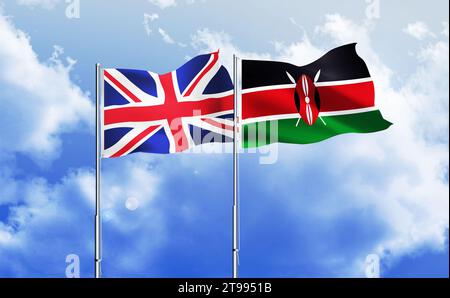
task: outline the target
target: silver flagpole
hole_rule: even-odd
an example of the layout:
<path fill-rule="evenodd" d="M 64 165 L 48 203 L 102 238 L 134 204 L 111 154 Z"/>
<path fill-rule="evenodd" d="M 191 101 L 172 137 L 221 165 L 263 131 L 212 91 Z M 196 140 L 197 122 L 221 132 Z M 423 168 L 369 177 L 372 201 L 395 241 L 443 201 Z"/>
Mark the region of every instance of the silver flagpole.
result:
<path fill-rule="evenodd" d="M 95 134 L 96 138 L 96 182 L 95 186 L 96 190 L 95 197 L 95 278 L 101 278 L 101 229 L 100 206 L 100 185 L 101 163 L 101 145 L 100 138 L 101 140 L 100 110 L 100 65 L 98 62 L 96 65 L 96 130 Z"/>
<path fill-rule="evenodd" d="M 239 85 L 237 64 L 238 58 L 233 54 L 233 69 L 234 91 L 234 119 L 233 142 L 233 215 L 232 248 L 232 277 L 237 279 L 238 275 L 238 268 L 239 246 L 239 242 L 238 227 L 239 223 L 238 212 L 238 169 L 238 137 L 239 133 L 238 128 L 238 83 Z"/>

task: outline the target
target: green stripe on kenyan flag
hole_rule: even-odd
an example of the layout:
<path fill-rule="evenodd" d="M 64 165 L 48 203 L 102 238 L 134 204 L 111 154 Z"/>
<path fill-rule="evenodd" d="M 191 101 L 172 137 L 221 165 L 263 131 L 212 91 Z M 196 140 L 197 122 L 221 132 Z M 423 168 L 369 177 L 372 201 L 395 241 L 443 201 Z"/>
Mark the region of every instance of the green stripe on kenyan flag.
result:
<path fill-rule="evenodd" d="M 242 144 L 244 148 L 250 148 L 257 147 L 277 142 L 299 144 L 306 144 L 318 142 L 340 134 L 349 133 L 369 133 L 384 130 L 393 124 L 384 119 L 378 109 L 373 111 L 342 115 L 328 116 L 322 116 L 322 121 L 316 121 L 311 127 L 301 119 L 296 127 L 298 118 L 274 120 L 262 121 L 243 125 L 243 135 Z M 275 133 L 272 131 L 276 129 Z"/>

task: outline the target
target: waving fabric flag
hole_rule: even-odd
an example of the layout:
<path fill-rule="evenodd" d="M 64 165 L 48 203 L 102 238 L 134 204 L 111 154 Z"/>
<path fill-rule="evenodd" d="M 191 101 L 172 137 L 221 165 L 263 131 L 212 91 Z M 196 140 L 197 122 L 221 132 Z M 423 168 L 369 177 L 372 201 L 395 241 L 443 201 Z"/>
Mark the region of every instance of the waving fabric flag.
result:
<path fill-rule="evenodd" d="M 219 52 L 197 56 L 176 70 L 162 75 L 142 70 L 120 69 L 104 69 L 103 73 L 104 81 L 104 112 L 103 125 L 104 137 L 102 157 L 117 157 L 137 152 L 162 153 L 180 152 L 188 149 L 195 145 L 207 142 L 228 142 L 233 140 L 233 85 L 227 70 L 218 62 Z"/>
<path fill-rule="evenodd" d="M 308 65 L 299 67 L 291 64 L 271 61 L 242 60 L 242 121 L 244 130 L 243 141 L 243 147 L 255 147 L 275 142 L 304 144 L 318 142 L 336 135 L 346 133 L 368 133 L 386 129 L 392 124 L 383 118 L 380 112 L 375 106 L 375 98 L 374 85 L 365 62 L 356 54 L 356 44 L 350 44 L 332 50 L 316 61 Z"/>

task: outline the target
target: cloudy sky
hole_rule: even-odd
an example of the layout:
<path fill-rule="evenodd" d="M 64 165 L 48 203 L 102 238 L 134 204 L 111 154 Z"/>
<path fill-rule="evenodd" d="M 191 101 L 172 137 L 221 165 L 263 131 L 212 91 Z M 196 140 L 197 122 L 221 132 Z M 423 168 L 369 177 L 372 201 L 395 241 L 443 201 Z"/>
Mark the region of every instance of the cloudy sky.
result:
<path fill-rule="evenodd" d="M 98 62 L 105 66 L 145 69 L 163 73 L 176 68 L 192 56 L 220 48 L 222 62 L 230 69 L 233 52 L 243 58 L 275 59 L 301 65 L 311 62 L 334 47 L 356 41 L 358 52 L 368 65 L 376 86 L 376 102 L 386 118 L 395 124 L 389 130 L 373 134 L 339 136 L 317 144 L 271 146 L 256 153 L 243 153 L 240 158 L 241 235 L 240 276 L 248 277 L 365 277 L 367 255 L 375 254 L 381 260 L 381 277 L 448 276 L 449 170 L 449 49 L 448 0 L 421 1 L 379 0 L 318 1 L 256 0 L 240 1 L 210 0 L 139 0 L 133 1 L 79 0 L 79 8 L 61 0 L 0 0 L 0 277 L 65 277 L 67 255 L 79 255 L 82 277 L 93 276 L 94 177 L 95 146 L 94 129 L 94 65 Z M 124 158 L 104 161 L 102 172 L 103 194 L 103 274 L 110 277 L 229 277 L 231 272 L 232 155 L 228 154 L 196 154 L 152 155 L 138 154 Z M 274 164 L 261 164 L 261 158 L 275 151 L 277 159 Z"/>

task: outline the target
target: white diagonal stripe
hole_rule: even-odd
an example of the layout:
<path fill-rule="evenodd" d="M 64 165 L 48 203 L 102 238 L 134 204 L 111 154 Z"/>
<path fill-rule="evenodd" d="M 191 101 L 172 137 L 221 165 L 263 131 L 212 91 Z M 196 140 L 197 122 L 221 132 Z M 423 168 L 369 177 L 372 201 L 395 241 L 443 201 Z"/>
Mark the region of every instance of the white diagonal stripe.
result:
<path fill-rule="evenodd" d="M 134 84 L 124 75 L 116 69 L 104 69 L 126 88 L 138 98 L 142 101 L 148 102 L 148 103 L 153 105 L 158 104 L 163 104 L 163 97 L 161 96 L 156 97 L 149 94 L 143 91 Z M 158 95 L 163 93 L 163 89 L 161 84 L 159 81 L 158 75 L 150 73 L 156 84 L 157 92 Z M 114 86 L 116 86 L 112 82 L 108 82 Z M 120 89 L 115 87 L 116 90 Z M 135 102 L 132 99 L 131 102 Z M 124 94 L 121 92 L 122 96 Z M 128 101 L 129 100 L 127 96 Z"/>
<path fill-rule="evenodd" d="M 135 125 L 133 129 L 124 136 L 116 143 L 114 145 L 103 151 L 103 157 L 108 158 L 112 156 L 124 147 L 136 137 L 145 130 L 149 127 L 154 125 L 148 125 L 145 123 L 140 123 Z M 157 127 L 153 131 L 143 138 L 132 147 L 120 156 L 126 155 L 130 152 L 134 150 L 144 142 L 150 137 L 156 133 L 161 127 Z"/>

